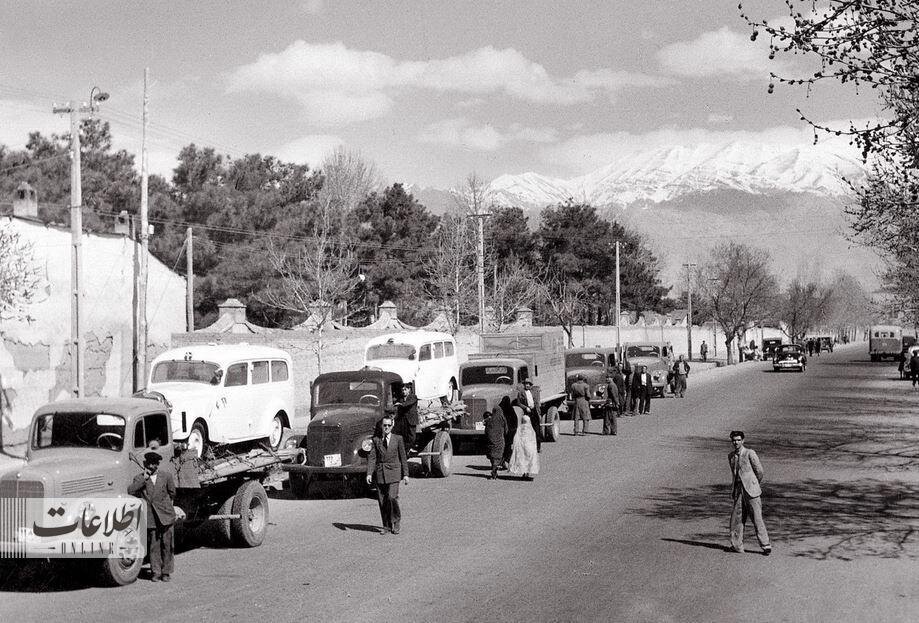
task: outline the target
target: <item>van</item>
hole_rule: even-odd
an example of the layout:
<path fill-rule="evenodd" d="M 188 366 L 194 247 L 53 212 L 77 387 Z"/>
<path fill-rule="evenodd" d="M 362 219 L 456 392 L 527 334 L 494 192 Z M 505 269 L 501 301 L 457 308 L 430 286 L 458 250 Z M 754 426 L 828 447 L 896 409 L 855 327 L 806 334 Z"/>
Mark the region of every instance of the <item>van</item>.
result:
<path fill-rule="evenodd" d="M 897 359 L 902 351 L 902 327 L 895 325 L 872 325 L 869 330 L 869 353 L 871 361 L 878 361 L 888 357 L 892 359 Z"/>
<path fill-rule="evenodd" d="M 164 352 L 153 361 L 146 391 L 160 393 L 171 406 L 171 424 L 175 441 L 186 441 L 199 457 L 207 445 L 230 444 L 253 440 L 266 439 L 273 450 L 280 446 L 283 430 L 289 427 L 295 411 L 291 356 L 285 351 L 271 347 L 238 344 L 234 345 L 197 345 L 178 348 Z"/>
<path fill-rule="evenodd" d="M 398 374 L 405 383 L 413 382 L 416 396 L 420 399 L 434 399 L 439 398 L 445 401 L 453 401 L 457 396 L 458 363 L 455 340 L 451 334 L 429 331 L 411 331 L 382 335 L 370 340 L 365 348 L 364 365 Z"/>

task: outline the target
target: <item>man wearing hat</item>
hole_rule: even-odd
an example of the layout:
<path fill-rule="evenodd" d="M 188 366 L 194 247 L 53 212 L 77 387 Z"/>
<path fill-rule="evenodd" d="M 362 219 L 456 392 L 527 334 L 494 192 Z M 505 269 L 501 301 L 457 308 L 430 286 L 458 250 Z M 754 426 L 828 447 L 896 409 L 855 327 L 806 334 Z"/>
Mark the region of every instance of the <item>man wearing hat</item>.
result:
<path fill-rule="evenodd" d="M 151 450 L 144 454 L 143 472 L 136 476 L 128 488 L 128 493 L 146 501 L 147 514 L 148 550 L 153 581 L 170 582 L 174 564 L 174 524 L 176 519 L 173 503 L 176 493 L 175 479 L 169 470 L 158 471 L 162 457 L 159 453 Z"/>
<path fill-rule="evenodd" d="M 588 435 L 588 429 L 591 418 L 589 400 L 590 389 L 582 374 L 578 374 L 575 381 L 570 387 L 570 399 L 573 403 L 573 420 L 574 436 Z M 581 432 L 578 432 L 578 422 L 582 422 Z"/>
<path fill-rule="evenodd" d="M 527 378 L 518 387 L 516 404 L 523 409 L 525 415 L 528 417 L 536 435 L 537 452 L 541 452 L 542 432 L 542 428 L 540 420 L 540 407 L 538 391 L 534 388 L 532 380 Z"/>

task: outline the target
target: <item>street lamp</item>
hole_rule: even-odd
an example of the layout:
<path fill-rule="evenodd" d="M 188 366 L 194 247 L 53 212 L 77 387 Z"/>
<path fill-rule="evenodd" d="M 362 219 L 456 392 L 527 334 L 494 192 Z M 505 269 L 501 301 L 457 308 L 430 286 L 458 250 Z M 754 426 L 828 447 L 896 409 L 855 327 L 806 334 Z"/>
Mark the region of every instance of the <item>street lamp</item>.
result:
<path fill-rule="evenodd" d="M 82 115 L 91 115 L 98 109 L 97 104 L 107 100 L 110 96 L 95 85 L 90 92 L 89 103 L 76 104 L 72 102 L 60 107 L 54 105 L 51 110 L 54 114 L 70 114 L 71 187 L 71 262 L 72 266 L 71 335 L 71 365 L 72 391 L 76 397 L 84 397 L 84 366 L 81 311 L 83 304 L 82 267 L 82 202 L 80 144 L 80 120 Z"/>

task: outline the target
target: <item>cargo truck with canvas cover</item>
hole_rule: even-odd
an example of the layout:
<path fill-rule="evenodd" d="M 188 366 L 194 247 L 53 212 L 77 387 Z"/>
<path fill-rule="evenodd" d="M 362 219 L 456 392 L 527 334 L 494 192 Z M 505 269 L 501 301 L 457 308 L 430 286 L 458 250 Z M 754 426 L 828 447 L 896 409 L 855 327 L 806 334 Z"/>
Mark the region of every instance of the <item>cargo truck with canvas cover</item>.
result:
<path fill-rule="evenodd" d="M 516 404 L 520 386 L 528 378 L 533 384 L 532 391 L 539 405 L 543 438 L 548 441 L 557 441 L 559 434 L 560 408 L 564 408 L 565 389 L 564 380 L 564 336 L 560 328 L 545 331 L 513 332 L 481 335 L 481 352 L 470 355 L 469 360 L 460 366 L 460 392 L 466 408 L 465 412 L 451 430 L 451 434 L 458 437 L 483 436 L 485 415 L 501 407 L 507 416 L 513 416 L 507 410 Z"/>

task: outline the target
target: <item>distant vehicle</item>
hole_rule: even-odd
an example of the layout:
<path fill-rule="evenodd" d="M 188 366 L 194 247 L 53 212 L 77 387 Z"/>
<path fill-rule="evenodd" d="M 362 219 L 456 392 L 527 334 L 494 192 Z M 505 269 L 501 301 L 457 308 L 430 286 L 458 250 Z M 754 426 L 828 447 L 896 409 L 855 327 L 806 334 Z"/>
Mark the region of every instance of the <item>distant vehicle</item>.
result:
<path fill-rule="evenodd" d="M 565 352 L 565 362 L 566 392 L 570 395 L 571 385 L 577 380 L 577 376 L 582 376 L 589 387 L 589 401 L 592 417 L 596 415 L 596 411 L 600 410 L 606 402 L 606 377 L 608 372 L 614 369 L 618 360 L 616 347 L 596 348 L 582 348 L 572 349 Z M 573 412 L 573 406 L 569 404 L 569 412 Z"/>
<path fill-rule="evenodd" d="M 803 373 L 806 369 L 807 358 L 805 354 L 805 350 L 803 346 L 796 344 L 785 344 L 780 346 L 774 351 L 773 360 L 773 370 L 777 372 L 787 370 L 796 370 Z"/>
<path fill-rule="evenodd" d="M 897 359 L 902 351 L 902 327 L 894 325 L 875 325 L 870 327 L 869 332 L 869 353 L 871 361 L 879 361 L 885 358 Z"/>
<path fill-rule="evenodd" d="M 776 349 L 781 346 L 783 341 L 782 338 L 767 338 L 762 340 L 762 355 L 764 359 L 772 358 Z"/>
<path fill-rule="evenodd" d="M 451 402 L 455 399 L 458 388 L 458 363 L 455 340 L 451 334 L 428 331 L 406 331 L 376 337 L 369 341 L 365 350 L 364 365 L 395 373 L 407 383 L 414 382 L 414 393 L 420 400 L 441 398 L 446 402 Z"/>
<path fill-rule="evenodd" d="M 226 345 L 194 345 L 172 349 L 161 354 L 153 361 L 146 391 L 162 394 L 171 406 L 171 423 L 174 440 L 187 442 L 200 458 L 208 444 L 231 444 L 265 438 L 273 449 L 279 448 L 284 428 L 289 428 L 295 409 L 291 356 L 284 350 L 259 345 L 241 344 Z"/>
<path fill-rule="evenodd" d="M 917 337 L 913 335 L 905 335 L 905 333 L 902 337 L 902 342 L 903 348 L 909 348 L 914 345 L 917 341 Z"/>
<path fill-rule="evenodd" d="M 668 380 L 668 374 L 672 365 L 672 346 L 668 343 L 663 344 L 655 343 L 632 343 L 625 346 L 625 358 L 631 367 L 633 373 L 637 370 L 637 366 L 642 365 L 646 367 L 652 378 L 652 394 L 664 398 Z"/>

